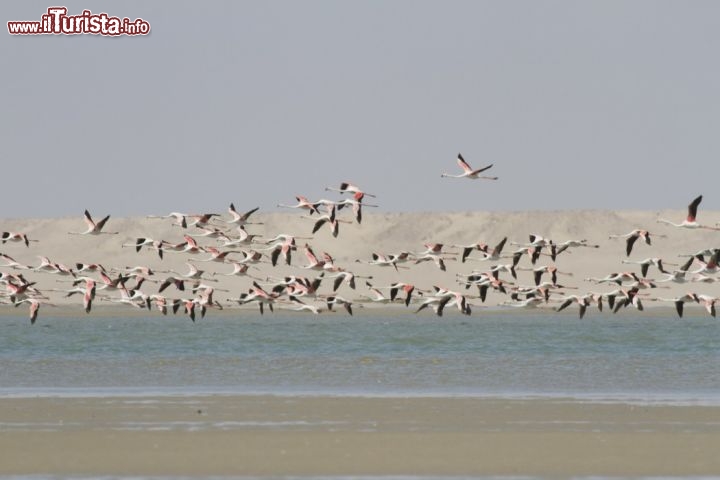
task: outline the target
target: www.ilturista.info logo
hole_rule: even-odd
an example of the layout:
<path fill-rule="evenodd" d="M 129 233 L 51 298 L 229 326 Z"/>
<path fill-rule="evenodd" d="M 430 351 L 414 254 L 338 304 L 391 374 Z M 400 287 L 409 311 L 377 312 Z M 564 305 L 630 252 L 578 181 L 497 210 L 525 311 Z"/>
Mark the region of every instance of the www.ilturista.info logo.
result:
<path fill-rule="evenodd" d="M 109 16 L 105 13 L 94 14 L 89 10 L 84 10 L 80 15 L 67 15 L 67 7 L 50 7 L 42 16 L 40 21 L 8 21 L 7 24 L 9 33 L 15 35 L 66 34 L 89 34 L 115 36 L 124 35 L 147 35 L 150 31 L 150 24 L 139 17 L 133 21 L 127 18 Z"/>

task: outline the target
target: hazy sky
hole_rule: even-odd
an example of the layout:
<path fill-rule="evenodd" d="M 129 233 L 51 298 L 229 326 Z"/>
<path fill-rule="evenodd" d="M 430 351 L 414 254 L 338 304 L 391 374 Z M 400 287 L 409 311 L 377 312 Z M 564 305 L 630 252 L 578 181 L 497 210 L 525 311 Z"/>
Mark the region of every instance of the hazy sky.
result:
<path fill-rule="evenodd" d="M 277 202 L 292 203 L 295 195 L 336 198 L 323 188 L 348 180 L 375 194 L 384 211 L 437 211 L 599 208 L 606 209 L 684 208 L 697 194 L 706 194 L 701 208 L 720 210 L 720 56 L 720 2 L 706 1 L 301 1 L 254 2 L 142 1 L 102 2 L 88 1 L 48 2 L 2 2 L 0 121 L 2 201 L 1 217 L 46 217 L 80 215 L 86 207 L 97 216 L 224 210 L 231 201 L 240 209 L 274 210 Z M 10 20 L 39 20 L 48 7 L 60 4 L 76 15 L 84 9 L 149 21 L 152 31 L 147 37 L 55 36 L 10 36 L 4 23 Z M 458 151 L 475 167 L 493 163 L 498 182 L 440 179 L 441 172 L 456 173 Z"/>

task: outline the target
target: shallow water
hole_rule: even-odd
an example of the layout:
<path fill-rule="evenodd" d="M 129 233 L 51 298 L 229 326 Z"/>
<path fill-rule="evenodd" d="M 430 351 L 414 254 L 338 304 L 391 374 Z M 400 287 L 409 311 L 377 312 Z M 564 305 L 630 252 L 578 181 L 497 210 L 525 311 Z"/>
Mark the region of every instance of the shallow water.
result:
<path fill-rule="evenodd" d="M 707 316 L 677 318 L 669 314 L 635 316 L 602 314 L 581 320 L 569 315 L 498 312 L 479 312 L 469 317 L 449 314 L 442 318 L 407 314 L 392 316 L 375 313 L 368 315 L 260 315 L 244 312 L 233 315 L 210 315 L 194 324 L 185 317 L 53 317 L 45 314 L 33 327 L 21 316 L 0 318 L 0 396 L 68 395 L 77 396 L 248 393 L 301 395 L 560 397 L 615 401 L 720 404 L 720 322 Z"/>

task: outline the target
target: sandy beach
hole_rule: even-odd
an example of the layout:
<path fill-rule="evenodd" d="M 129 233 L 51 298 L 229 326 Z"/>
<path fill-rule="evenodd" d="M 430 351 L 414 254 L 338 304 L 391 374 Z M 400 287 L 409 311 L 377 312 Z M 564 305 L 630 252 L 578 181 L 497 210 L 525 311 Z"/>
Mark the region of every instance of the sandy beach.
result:
<path fill-rule="evenodd" d="M 149 398 L 0 398 L 1 474 L 120 475 L 439 475 L 640 476 L 717 475 L 720 471 L 720 407 L 583 403 L 559 400 L 527 400 L 467 398 L 395 398 L 231 396 L 189 397 Z"/>

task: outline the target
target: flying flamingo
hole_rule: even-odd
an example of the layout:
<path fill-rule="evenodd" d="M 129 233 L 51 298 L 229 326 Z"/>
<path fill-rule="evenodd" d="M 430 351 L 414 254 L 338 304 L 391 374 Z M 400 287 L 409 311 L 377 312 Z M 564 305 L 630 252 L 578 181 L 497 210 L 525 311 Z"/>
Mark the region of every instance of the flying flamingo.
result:
<path fill-rule="evenodd" d="M 706 310 L 712 317 L 716 317 L 716 311 L 715 304 L 719 299 L 718 298 L 703 294 L 697 294 L 696 296 L 698 301 L 704 306 Z"/>
<path fill-rule="evenodd" d="M 581 240 L 568 240 L 562 243 L 556 244 L 551 241 L 549 243 L 550 254 L 553 261 L 555 261 L 556 257 L 562 253 L 570 248 L 582 247 L 595 248 L 599 248 L 599 245 L 593 244 L 588 244 L 586 239 Z"/>
<path fill-rule="evenodd" d="M 316 270 L 323 270 L 325 264 L 324 260 L 319 260 L 315 254 L 310 246 L 306 243 L 304 246 L 304 252 L 309 263 L 305 266 L 301 268 Z"/>
<path fill-rule="evenodd" d="M 347 193 L 366 195 L 374 198 L 377 196 L 365 192 L 355 185 L 348 182 L 342 182 L 338 189 L 331 187 L 326 187 L 325 190 L 328 191 L 336 191 L 342 194 Z"/>
<path fill-rule="evenodd" d="M 242 225 L 238 225 L 237 229 L 239 236 L 236 238 L 229 238 L 222 243 L 222 247 L 246 246 L 256 242 L 253 240 L 257 237 L 261 237 L 261 235 L 255 234 L 249 234 Z"/>
<path fill-rule="evenodd" d="M 673 302 L 675 306 L 679 317 L 681 318 L 683 317 L 684 305 L 687 302 L 693 302 L 700 303 L 700 298 L 699 300 L 698 295 L 692 292 L 683 295 L 672 299 L 666 298 L 661 298 L 653 299 L 656 301 Z"/>
<path fill-rule="evenodd" d="M 636 241 L 640 238 L 644 240 L 647 245 L 651 245 L 651 241 L 650 232 L 646 230 L 640 229 L 636 229 L 626 234 L 617 234 L 609 235 L 609 238 L 627 238 L 626 243 L 626 254 L 628 258 Z M 655 235 L 662 238 L 666 237 L 663 235 Z"/>
<path fill-rule="evenodd" d="M 339 226 L 340 222 L 347 223 L 352 223 L 336 218 L 336 208 L 333 204 L 328 213 L 321 215 L 316 221 L 313 228 L 312 233 L 316 233 L 323 225 L 327 223 L 331 231 L 332 236 L 336 238 L 339 233 Z M 310 217 L 304 217 L 307 218 L 312 218 Z"/>
<path fill-rule="evenodd" d="M 372 276 L 358 276 L 349 271 L 343 270 L 338 270 L 334 275 L 330 275 L 325 278 L 335 278 L 333 285 L 333 292 L 337 291 L 342 283 L 346 283 L 351 289 L 355 289 L 356 287 L 355 279 L 361 278 L 364 279 L 372 279 Z"/>
<path fill-rule="evenodd" d="M 31 269 L 32 267 L 25 265 L 21 264 L 16 261 L 11 257 L 5 254 L 0 253 L 0 258 L 4 260 L 5 260 L 6 264 L 1 266 L 4 268 L 23 269 Z"/>
<path fill-rule="evenodd" d="M 426 308 L 432 308 L 437 316 L 442 316 L 445 307 L 452 297 L 448 296 L 442 296 L 438 297 L 434 296 L 428 298 L 422 302 L 418 309 L 413 313 L 417 313 Z"/>
<path fill-rule="evenodd" d="M 337 209 L 339 210 L 346 206 L 350 205 L 354 214 L 356 220 L 359 225 L 362 220 L 362 207 L 378 207 L 378 205 L 366 204 L 362 202 L 363 193 L 356 193 L 353 197 L 353 199 L 345 199 L 336 203 Z"/>
<path fill-rule="evenodd" d="M 326 300 L 328 311 L 333 311 L 333 306 L 338 305 L 342 305 L 348 313 L 349 315 L 353 315 L 352 307 L 353 303 L 340 296 L 336 295 L 326 297 Z"/>
<path fill-rule="evenodd" d="M 149 215 L 145 218 L 160 219 L 164 219 L 171 218 L 175 220 L 174 225 L 180 226 L 183 228 L 187 228 L 187 219 L 188 215 L 183 213 L 177 212 L 172 212 L 167 215 L 161 216 L 153 215 Z"/>
<path fill-rule="evenodd" d="M 650 266 L 652 265 L 658 268 L 661 273 L 669 273 L 664 269 L 664 265 L 671 265 L 676 266 L 676 264 L 664 262 L 661 258 L 653 257 L 651 258 L 647 258 L 643 260 L 638 261 L 634 261 L 623 259 L 620 261 L 625 264 L 639 264 L 641 267 L 641 271 L 642 277 L 646 277 Z"/>
<path fill-rule="evenodd" d="M 498 177 L 480 176 L 479 174 L 484 171 L 489 169 L 494 165 L 491 164 L 482 168 L 473 170 L 471 166 L 464 160 L 461 154 L 458 154 L 457 161 L 458 164 L 464 173 L 456 175 L 445 173 L 441 174 L 441 177 L 462 178 L 477 179 L 498 180 Z"/>
<path fill-rule="evenodd" d="M 226 273 L 221 274 L 221 273 L 214 272 L 213 275 L 234 276 L 247 276 L 257 280 L 257 278 L 247 273 L 250 267 L 250 264 L 245 264 L 230 260 L 229 262 L 233 267 L 232 272 Z"/>
<path fill-rule="evenodd" d="M 22 303 L 27 303 L 30 305 L 29 310 L 29 316 L 31 324 L 35 324 L 39 311 L 41 304 L 39 300 L 32 298 L 25 298 L 14 303 L 16 308 Z M 47 305 L 52 305 L 51 303 Z"/>
<path fill-rule="evenodd" d="M 556 309 L 557 312 L 561 311 L 572 304 L 574 302 L 578 304 L 579 308 L 579 317 L 581 320 L 584 316 L 587 308 L 590 304 L 590 296 L 569 295 L 563 299 L 563 303 Z"/>
<path fill-rule="evenodd" d="M 688 205 L 688 214 L 685 220 L 680 223 L 676 223 L 660 218 L 656 222 L 670 225 L 674 227 L 691 229 L 695 229 L 699 228 L 713 230 L 720 230 L 720 228 L 699 224 L 696 220 L 698 207 L 702 200 L 703 196 L 701 194 Z"/>
<path fill-rule="evenodd" d="M 32 240 L 28 239 L 27 235 L 23 233 L 15 232 L 2 232 L 0 237 L 2 240 L 2 245 L 9 241 L 16 242 L 21 242 L 25 243 L 26 247 L 29 247 L 29 242 L 38 242 L 38 240 Z"/>
<path fill-rule="evenodd" d="M 135 251 L 139 253 L 143 246 L 153 247 L 158 253 L 160 259 L 163 259 L 163 246 L 167 243 L 163 240 L 155 240 L 151 238 L 143 237 L 138 237 L 134 243 L 125 243 L 120 246 L 123 247 L 133 247 L 137 250 Z"/>
<path fill-rule="evenodd" d="M 233 219 L 226 221 L 226 223 L 231 224 L 235 224 L 239 226 L 243 226 L 248 224 L 252 224 L 254 223 L 248 221 L 249 217 L 255 212 L 260 209 L 257 207 L 244 213 L 245 214 L 240 214 L 237 212 L 233 203 L 231 203 L 228 210 Z M 259 222 L 253 224 L 261 224 L 263 223 Z"/>
<path fill-rule="evenodd" d="M 309 210 L 310 214 L 317 213 L 319 214 L 318 205 L 311 202 L 305 197 L 299 195 L 295 197 L 298 203 L 295 205 L 277 204 L 278 207 L 298 209 L 304 209 Z"/>
<path fill-rule="evenodd" d="M 117 234 L 120 232 L 107 232 L 101 231 L 110 217 L 110 215 L 108 215 L 98 222 L 94 222 L 88 210 L 85 210 L 84 215 L 84 219 L 87 225 L 88 225 L 88 229 L 84 232 L 69 232 L 69 234 L 80 235 L 89 235 L 112 234 Z"/>

